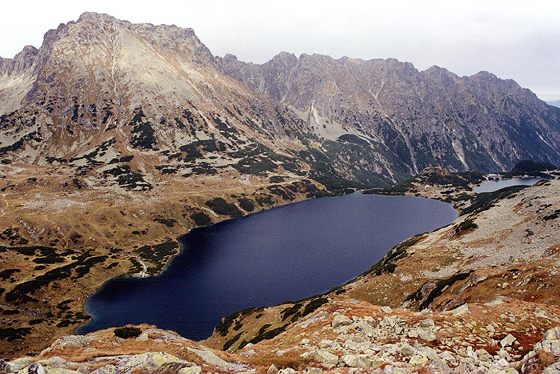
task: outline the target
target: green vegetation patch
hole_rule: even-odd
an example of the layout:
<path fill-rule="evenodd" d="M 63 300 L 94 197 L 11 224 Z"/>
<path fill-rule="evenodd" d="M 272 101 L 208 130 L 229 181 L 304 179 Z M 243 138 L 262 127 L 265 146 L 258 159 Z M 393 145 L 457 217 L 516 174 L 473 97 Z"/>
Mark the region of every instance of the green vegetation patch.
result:
<path fill-rule="evenodd" d="M 9 302 L 23 302 L 32 300 L 29 295 L 39 290 L 40 288 L 48 286 L 53 281 L 66 279 L 68 278 L 77 279 L 86 275 L 95 264 L 104 262 L 107 258 L 107 256 L 98 256 L 90 257 L 90 255 L 87 251 L 86 253 L 73 257 L 73 262 L 67 265 L 61 266 L 46 272 L 29 281 L 18 284 L 10 291 L 6 293 L 5 299 Z"/>
<path fill-rule="evenodd" d="M 134 251 L 143 259 L 146 260 L 156 266 L 148 268 L 148 273 L 152 275 L 156 274 L 164 268 L 169 259 L 173 256 L 178 253 L 178 243 L 175 241 L 169 241 L 154 245 L 146 245 L 139 248 Z"/>
<path fill-rule="evenodd" d="M 19 269 L 6 269 L 1 271 L 0 272 L 0 279 L 4 280 L 4 281 L 9 279 L 13 275 L 16 273 L 18 273 L 22 271 Z"/>
<path fill-rule="evenodd" d="M 485 193 L 481 193 L 477 194 L 470 205 L 462 210 L 462 214 L 472 214 L 481 212 L 486 210 L 492 207 L 496 203 L 502 199 L 507 198 L 511 198 L 515 196 L 518 192 L 528 187 L 519 185 L 505 188 L 492 192 Z"/>
<path fill-rule="evenodd" d="M 113 331 L 115 336 L 124 339 L 135 338 L 141 335 L 142 331 L 142 330 L 136 327 L 124 326 L 126 327 L 123 327 L 117 328 Z"/>
<path fill-rule="evenodd" d="M 245 315 L 255 312 L 258 308 L 248 308 L 226 316 L 224 316 L 221 320 L 218 325 L 214 328 L 214 332 L 219 334 L 224 337 L 227 336 L 229 329 L 233 324 L 235 320 L 244 316 Z"/>
<path fill-rule="evenodd" d="M 450 277 L 442 280 L 438 280 L 428 293 L 426 296 L 423 291 L 425 289 L 424 285 L 418 290 L 406 298 L 405 301 L 420 301 L 418 308 L 420 310 L 427 309 L 433 301 L 436 298 L 441 295 L 444 290 L 459 281 L 467 279 L 471 275 L 472 271 L 467 272 L 457 273 Z"/>
<path fill-rule="evenodd" d="M 239 206 L 244 210 L 248 212 L 250 212 L 254 211 L 255 208 L 252 200 L 244 197 L 238 200 Z"/>
<path fill-rule="evenodd" d="M 204 204 L 218 214 L 228 216 L 232 218 L 237 218 L 242 216 L 242 212 L 233 204 L 227 202 L 222 198 L 216 198 L 209 200 Z"/>
<path fill-rule="evenodd" d="M 472 219 L 468 218 L 467 218 L 456 226 L 455 229 L 455 234 L 458 235 L 468 231 L 471 231 L 477 228 L 478 226 Z"/>
<path fill-rule="evenodd" d="M 141 108 L 137 108 L 133 117 L 129 124 L 132 128 L 132 136 L 130 140 L 132 146 L 136 148 L 140 148 L 148 150 L 153 150 L 156 143 L 155 132 L 151 125 L 151 123 L 146 120 L 143 112 Z"/>
<path fill-rule="evenodd" d="M 407 249 L 422 240 L 427 234 L 419 234 L 402 242 L 395 246 L 378 262 L 374 265 L 372 267 L 368 272 L 374 274 L 378 276 L 384 273 L 393 273 L 397 268 L 396 261 L 406 257 L 407 255 Z"/>
<path fill-rule="evenodd" d="M 203 212 L 196 212 L 191 214 L 191 218 L 197 226 L 205 226 L 211 223 L 211 219 L 208 215 Z"/>
<path fill-rule="evenodd" d="M 188 162 L 194 161 L 199 158 L 203 157 L 203 153 L 214 152 L 223 152 L 227 149 L 224 143 L 217 141 L 213 139 L 208 139 L 206 140 L 198 140 L 179 147 L 179 150 L 183 153 L 182 157 L 183 161 Z"/>
<path fill-rule="evenodd" d="M 236 335 L 231 339 L 225 342 L 223 346 L 223 350 L 226 351 L 236 342 L 237 342 L 242 335 L 242 332 Z"/>
<path fill-rule="evenodd" d="M 544 217 L 543 216 L 543 221 L 547 221 L 557 219 L 560 215 L 560 209 L 557 209 L 552 213 Z"/>
<path fill-rule="evenodd" d="M 25 336 L 31 333 L 31 328 L 0 328 L 0 340 L 4 340 L 10 342 L 12 342 L 16 340 L 22 340 L 26 337 Z"/>
<path fill-rule="evenodd" d="M 528 175 L 537 176 L 542 176 L 542 172 L 554 170 L 559 169 L 556 165 L 546 162 L 540 162 L 529 160 L 522 160 L 515 165 L 509 173 L 505 175 L 510 177 L 517 176 Z"/>
<path fill-rule="evenodd" d="M 259 332 L 254 338 L 250 340 L 250 343 L 255 344 L 256 344 L 261 341 L 266 340 L 272 339 L 285 331 L 287 327 L 288 326 L 284 325 L 269 331 L 262 331 L 262 328 Z"/>
<path fill-rule="evenodd" d="M 174 227 L 175 223 L 177 223 L 178 222 L 174 219 L 168 218 L 155 218 L 154 221 L 171 228 L 172 227 Z"/>
<path fill-rule="evenodd" d="M 132 171 L 129 165 L 120 165 L 114 168 L 104 171 L 104 175 L 109 175 L 115 177 L 118 185 L 124 189 L 129 190 L 134 190 L 147 191 L 152 189 L 152 186 L 148 182 L 144 180 L 143 175 L 137 172 Z"/>

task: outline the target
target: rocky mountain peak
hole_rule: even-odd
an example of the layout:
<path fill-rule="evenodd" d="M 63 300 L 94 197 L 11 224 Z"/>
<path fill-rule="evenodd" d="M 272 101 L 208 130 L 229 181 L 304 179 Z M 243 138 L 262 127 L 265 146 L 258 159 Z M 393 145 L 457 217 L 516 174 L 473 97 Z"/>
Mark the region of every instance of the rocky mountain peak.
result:
<path fill-rule="evenodd" d="M 371 174 L 359 181 L 368 185 L 378 178 L 394 181 L 430 166 L 441 166 L 456 170 L 494 171 L 509 168 L 520 159 L 534 159 L 558 163 L 560 159 L 560 113 L 511 80 L 502 80 L 484 71 L 471 77 L 459 77 L 446 69 L 435 66 L 421 72 L 412 64 L 392 58 L 367 60 L 345 57 L 338 59 L 325 55 L 281 52 L 264 64 L 245 63 L 234 56 L 215 57 L 190 28 L 123 21 L 105 14 L 89 13 L 46 33 L 40 50 L 28 49 L 16 59 L 2 60 L 2 67 L 20 60 L 19 66 L 31 67 L 22 79 L 0 81 L 0 114 L 6 114 L 23 107 L 35 107 L 49 127 L 73 130 L 76 124 L 83 129 L 117 126 L 122 143 L 129 143 L 129 137 L 122 128 L 141 113 L 150 124 L 149 133 L 166 145 L 183 146 L 187 135 L 169 133 L 170 125 L 185 126 L 182 118 L 191 120 L 193 129 L 216 132 L 213 122 L 224 131 L 227 126 L 251 127 L 265 138 L 279 136 L 292 126 L 297 127 L 302 138 L 330 142 L 330 159 L 354 170 L 345 177 L 350 179 L 362 173 L 357 165 L 363 163 Z M 184 111 L 201 112 L 198 123 Z M 198 136 L 194 130 L 188 136 Z"/>
<path fill-rule="evenodd" d="M 13 58 L 9 58 L 5 59 L 0 58 L 0 75 L 12 75 L 21 73 L 26 70 L 30 68 L 33 64 L 38 53 L 38 49 L 31 45 L 27 45 L 17 54 Z"/>
<path fill-rule="evenodd" d="M 298 59 L 293 53 L 285 52 L 280 52 L 272 58 L 269 62 L 270 63 L 277 63 L 285 65 L 293 65 L 297 63 Z"/>

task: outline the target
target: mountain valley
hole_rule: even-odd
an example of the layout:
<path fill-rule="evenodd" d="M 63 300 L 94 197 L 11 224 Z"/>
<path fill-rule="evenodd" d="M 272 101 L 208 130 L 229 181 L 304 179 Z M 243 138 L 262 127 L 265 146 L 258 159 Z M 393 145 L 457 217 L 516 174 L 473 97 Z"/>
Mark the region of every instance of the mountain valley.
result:
<path fill-rule="evenodd" d="M 436 66 L 420 71 L 407 62 L 280 53 L 264 64 L 245 63 L 230 55 L 215 57 L 191 30 L 168 25 L 134 24 L 100 13 L 84 13 L 80 18 L 47 32 L 39 49 L 28 45 L 12 59 L 0 58 L 0 301 L 2 324 L 0 336 L 0 372 L 31 372 L 37 360 L 52 373 L 63 369 L 102 373 L 137 371 L 158 372 L 240 371 L 275 372 L 271 367 L 301 369 L 307 366 L 342 371 L 354 366 L 364 371 L 379 370 L 445 372 L 452 369 L 539 372 L 548 366 L 559 369 L 558 272 L 560 184 L 557 172 L 533 187 L 517 187 L 488 195 L 473 193 L 472 188 L 484 179 L 484 174 L 509 171 L 523 159 L 560 165 L 560 109 L 547 104 L 512 80 L 503 80 L 486 71 L 464 78 Z M 206 341 L 197 343 L 144 324 L 136 336 L 119 337 L 113 328 L 82 336 L 70 335 L 88 319 L 83 302 L 108 280 L 121 275 L 156 276 L 180 250 L 177 238 L 193 228 L 240 217 L 296 201 L 355 192 L 417 195 L 451 202 L 461 214 L 451 225 L 410 239 L 395 247 L 370 271 L 328 293 L 292 303 L 245 311 L 225 318 Z"/>

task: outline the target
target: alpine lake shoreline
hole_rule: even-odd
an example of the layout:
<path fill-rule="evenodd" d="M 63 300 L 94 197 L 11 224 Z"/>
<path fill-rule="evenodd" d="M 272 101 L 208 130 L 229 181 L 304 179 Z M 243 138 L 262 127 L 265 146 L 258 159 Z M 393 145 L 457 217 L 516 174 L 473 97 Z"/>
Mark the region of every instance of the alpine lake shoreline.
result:
<path fill-rule="evenodd" d="M 184 250 L 183 240 L 195 230 L 212 226 L 229 221 L 244 219 L 268 212 L 273 209 L 279 209 L 290 205 L 304 203 L 308 201 L 320 198 L 335 198 L 355 193 L 366 194 L 391 195 L 398 195 L 402 196 L 412 194 L 404 191 L 399 191 L 395 193 L 391 190 L 394 186 L 384 190 L 374 189 L 354 189 L 350 188 L 316 197 L 293 201 L 278 206 L 249 213 L 237 218 L 231 218 L 211 223 L 208 225 L 192 227 L 184 234 L 177 237 L 175 241 L 162 243 L 159 245 L 169 245 L 173 243 L 178 245 L 179 251 L 167 259 L 165 264 L 156 274 L 125 274 L 108 280 L 96 289 L 95 293 L 89 296 L 84 305 L 84 309 L 90 319 L 76 328 L 76 332 L 80 334 L 94 331 L 96 330 L 84 331 L 96 316 L 94 312 L 88 310 L 88 303 L 94 296 L 105 288 L 112 281 L 119 279 L 146 277 L 156 278 L 162 275 L 178 257 L 185 255 Z M 461 205 L 456 201 L 464 201 L 464 197 L 455 197 L 466 192 L 473 191 L 482 183 L 486 181 L 532 178 L 531 176 L 514 177 L 504 174 L 491 174 L 471 179 L 468 185 L 459 184 L 460 189 L 447 198 L 443 199 L 437 196 L 426 196 L 426 198 L 438 201 L 443 201 L 452 205 L 456 213 L 455 218 L 445 225 L 427 232 L 419 233 L 400 242 L 387 250 L 383 256 L 368 269 L 354 276 L 342 284 L 336 284 L 326 291 L 312 294 L 299 299 L 287 299 L 273 305 L 290 304 L 296 304 L 306 300 L 317 299 L 353 282 L 373 269 L 382 265 L 388 255 L 394 252 L 396 248 L 420 235 L 424 235 L 455 223 L 456 219 L 461 216 Z M 270 305 L 255 305 L 223 316 L 220 324 L 215 325 L 213 335 L 221 324 L 230 319 L 232 315 L 238 315 L 248 311 L 265 307 Z M 414 196 L 423 197 L 424 193 L 414 192 Z"/>

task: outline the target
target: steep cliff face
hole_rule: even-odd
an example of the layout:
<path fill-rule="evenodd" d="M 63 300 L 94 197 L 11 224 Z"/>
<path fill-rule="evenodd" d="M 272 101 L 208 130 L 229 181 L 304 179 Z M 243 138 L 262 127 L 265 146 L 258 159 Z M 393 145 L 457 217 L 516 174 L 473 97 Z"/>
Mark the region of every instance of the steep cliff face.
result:
<path fill-rule="evenodd" d="M 31 46 L 27 46 L 12 59 L 6 59 L 0 58 L 0 114 L 11 112 L 17 110 L 21 105 L 26 93 L 30 90 L 32 84 L 35 78 L 33 67 L 38 51 L 37 49 Z"/>
<path fill-rule="evenodd" d="M 183 29 L 173 26 L 134 25 L 103 14 L 85 13 L 78 21 L 60 25 L 58 29 L 49 31 L 40 50 L 21 52 L 15 59 L 2 61 L 2 69 L 11 80 L 27 78 L 28 84 L 18 97 L 19 106 L 1 105 L 3 135 L 1 149 L 5 159 L 45 162 L 48 158 L 66 159 L 74 157 L 93 145 L 114 139 L 116 144 L 140 152 L 145 151 L 179 151 L 180 147 L 195 141 L 211 139 L 215 147 L 240 151 L 252 141 L 271 144 L 275 137 L 283 137 L 289 142 L 301 129 L 302 123 L 281 108 L 277 108 L 270 102 L 255 95 L 245 87 L 217 70 L 214 58 L 208 49 L 200 42 L 191 29 Z M 11 95 L 13 88 L 8 83 L 0 89 L 3 97 Z M 291 130 L 295 131 L 291 137 L 286 134 Z"/>
<path fill-rule="evenodd" d="M 264 65 L 242 63 L 229 54 L 220 60 L 222 70 L 256 90 L 268 95 L 277 102 L 293 108 L 319 133 L 332 138 L 347 133 L 353 133 L 387 150 L 411 172 L 416 172 L 428 166 L 445 166 L 457 170 L 473 169 L 483 171 L 511 168 L 518 158 L 533 158 L 557 162 L 559 157 L 560 123 L 560 111 L 541 101 L 531 92 L 511 80 L 502 80 L 489 73 L 482 72 L 470 77 L 460 77 L 444 69 L 435 66 L 425 71 L 418 71 L 412 64 L 400 62 L 394 59 L 365 61 L 346 57 L 336 60 L 328 56 L 304 54 L 298 57 L 282 52 Z"/>
<path fill-rule="evenodd" d="M 2 63 L 10 73 L 6 77 L 23 81 L 15 86 L 9 82 L 0 88 L 0 94 L 6 101 L 0 106 L 1 122 L 0 152 L 4 163 L 17 162 L 46 164 L 54 162 L 72 164 L 97 150 L 107 148 L 121 159 L 131 156 L 169 171 L 218 173 L 220 168 L 244 174 L 279 174 L 282 168 L 290 173 L 306 174 L 331 188 L 387 184 L 409 173 L 383 144 L 371 144 L 350 134 L 340 139 L 326 139 L 290 109 L 253 90 L 220 70 L 218 62 L 190 29 L 144 24 L 131 24 L 103 14 L 85 13 L 78 21 L 60 25 L 58 29 L 47 32 L 41 49 Z M 88 161 L 79 172 L 94 175 L 105 162 L 97 158 L 98 165 Z"/>
<path fill-rule="evenodd" d="M 190 29 L 162 25 L 132 24 L 103 14 L 85 13 L 79 19 L 47 32 L 40 50 L 28 46 L 14 58 L 0 60 L 0 152 L 3 162 L 47 163 L 68 161 L 80 157 L 107 142 L 114 142 L 112 149 L 122 157 L 158 158 L 159 166 L 182 170 L 189 167 L 177 161 L 187 148 L 215 149 L 218 162 L 206 162 L 215 171 L 217 163 L 227 169 L 245 169 L 236 156 L 266 160 L 265 172 L 276 173 L 281 164 L 292 170 L 298 169 L 331 188 L 388 184 L 414 174 L 428 166 L 439 166 L 457 170 L 491 171 L 510 168 L 519 159 L 534 159 L 558 163 L 560 159 L 560 111 L 540 101 L 534 94 L 511 81 L 501 80 L 486 72 L 469 77 L 459 77 L 437 66 L 420 73 L 412 64 L 390 60 L 333 59 L 327 56 L 280 54 L 263 65 L 242 63 L 232 55 L 216 59 Z M 283 154 L 287 159 L 271 158 L 268 151 Z M 196 156 L 191 164 L 200 164 Z"/>

